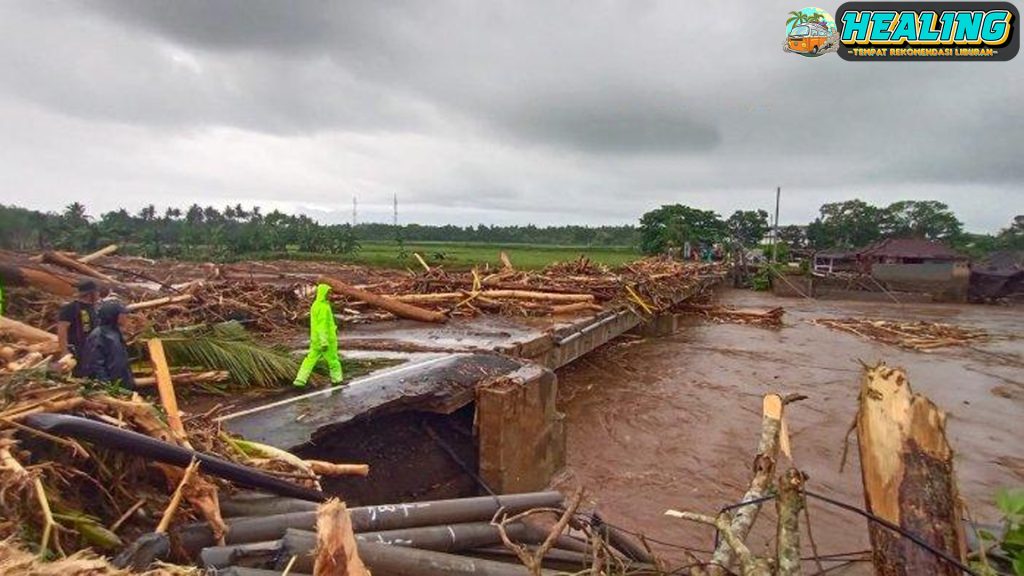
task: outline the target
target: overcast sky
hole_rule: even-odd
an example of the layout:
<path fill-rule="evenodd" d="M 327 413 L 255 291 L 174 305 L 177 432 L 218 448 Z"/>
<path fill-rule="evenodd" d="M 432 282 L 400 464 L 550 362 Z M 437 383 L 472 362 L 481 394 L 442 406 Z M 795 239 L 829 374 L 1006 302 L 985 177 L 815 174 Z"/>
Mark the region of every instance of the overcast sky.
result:
<path fill-rule="evenodd" d="M 94 215 L 118 207 L 256 204 L 340 223 L 351 219 L 352 195 L 358 196 L 360 221 L 390 221 L 392 194 L 398 194 L 401 222 L 431 223 L 633 224 L 644 211 L 675 201 L 728 214 L 737 209 L 772 208 L 776 185 L 783 186 L 782 223 L 805 223 L 822 203 L 856 197 L 880 204 L 900 199 L 936 199 L 949 203 L 972 231 L 996 231 L 1024 210 L 1024 55 L 1009 62 L 845 62 L 834 54 L 812 59 L 782 52 L 786 13 L 802 6 L 771 1 L 444 1 L 212 0 L 90 1 L 4 0 L 0 7 L 0 202 L 53 211 L 77 199 Z M 834 14 L 837 3 L 820 5 Z"/>

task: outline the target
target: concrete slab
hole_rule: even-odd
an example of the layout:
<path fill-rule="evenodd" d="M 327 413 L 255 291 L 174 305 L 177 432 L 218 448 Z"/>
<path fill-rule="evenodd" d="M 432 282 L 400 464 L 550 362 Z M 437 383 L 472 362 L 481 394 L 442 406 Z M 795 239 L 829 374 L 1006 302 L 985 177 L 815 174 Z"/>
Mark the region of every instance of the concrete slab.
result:
<path fill-rule="evenodd" d="M 483 379 L 511 372 L 522 366 L 522 362 L 495 354 L 456 353 L 411 362 L 358 379 L 343 387 L 317 390 L 219 418 L 227 431 L 255 441 L 287 449 L 295 449 L 357 418 L 405 410 L 448 413 L 473 401 L 476 384 Z"/>

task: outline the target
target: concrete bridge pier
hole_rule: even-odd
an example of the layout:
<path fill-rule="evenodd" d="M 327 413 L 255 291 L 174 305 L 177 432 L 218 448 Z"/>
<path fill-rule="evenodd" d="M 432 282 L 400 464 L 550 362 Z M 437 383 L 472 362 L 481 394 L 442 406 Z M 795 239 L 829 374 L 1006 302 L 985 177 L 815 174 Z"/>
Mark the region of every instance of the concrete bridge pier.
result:
<path fill-rule="evenodd" d="M 496 493 L 514 493 L 541 490 L 548 486 L 551 478 L 565 466 L 566 446 L 564 416 L 556 410 L 557 377 L 550 369 L 530 363 L 507 375 L 495 377 L 482 383 L 477 389 L 477 421 L 479 432 L 479 472 L 484 481 Z"/>
<path fill-rule="evenodd" d="M 672 335 L 678 330 L 679 324 L 677 315 L 670 312 L 664 312 L 666 313 L 656 314 L 635 328 L 633 332 L 644 337 L 660 337 Z"/>

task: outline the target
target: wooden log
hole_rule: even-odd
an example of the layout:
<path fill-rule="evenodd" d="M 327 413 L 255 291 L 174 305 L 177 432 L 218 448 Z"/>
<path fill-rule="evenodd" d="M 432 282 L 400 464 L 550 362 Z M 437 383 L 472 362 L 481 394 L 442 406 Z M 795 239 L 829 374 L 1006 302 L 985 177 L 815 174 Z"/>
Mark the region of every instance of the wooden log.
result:
<path fill-rule="evenodd" d="M 880 363 L 873 367 L 865 367 L 859 399 L 859 409 L 856 422 L 866 506 L 870 512 L 916 535 L 936 548 L 962 561 L 965 557 L 965 544 L 961 521 L 962 512 L 953 469 L 953 452 L 945 436 L 945 413 L 927 398 L 913 392 L 904 370 Z M 957 567 L 883 526 L 872 522 L 869 526 L 875 572 L 880 575 L 931 574 L 954 576 L 961 573 Z"/>
<path fill-rule="evenodd" d="M 596 312 L 603 311 L 603 307 L 597 305 L 592 302 L 577 302 L 569 304 L 552 306 L 551 309 L 552 314 L 564 314 L 573 313 L 581 311 L 594 311 Z"/>
<path fill-rule="evenodd" d="M 43 270 L 11 264 L 0 264 L 0 280 L 7 286 L 31 286 L 62 297 L 70 297 L 75 295 L 77 291 L 73 282 L 70 280 Z"/>
<path fill-rule="evenodd" d="M 4 316 L 0 316 L 0 333 L 10 339 L 15 340 L 21 340 L 33 344 L 53 344 L 55 350 L 57 342 L 57 337 L 56 335 Z"/>
<path fill-rule="evenodd" d="M 45 252 L 43 255 L 43 261 L 57 265 L 90 277 L 98 279 L 111 284 L 120 284 L 117 280 L 96 270 L 90 266 L 73 259 L 63 254 L 56 252 Z"/>
<path fill-rule="evenodd" d="M 481 297 L 494 300 L 505 299 L 513 299 L 569 303 L 592 302 L 596 299 L 593 294 L 573 294 L 519 290 L 486 290 L 474 293 Z M 399 302 L 410 303 L 429 303 L 444 302 L 454 300 L 460 300 L 466 297 L 465 292 L 444 292 L 444 293 L 410 294 L 394 295 L 389 297 Z"/>
<path fill-rule="evenodd" d="M 367 476 L 371 470 L 368 464 L 341 464 L 315 460 L 306 460 L 306 462 L 314 473 L 321 476 L 343 476 L 348 475 Z"/>
<path fill-rule="evenodd" d="M 754 473 L 747 490 L 740 502 L 754 501 L 764 497 L 771 489 L 779 449 L 782 424 L 783 400 L 778 394 L 767 394 L 763 400 L 763 413 L 761 435 L 753 466 Z M 761 508 L 761 503 L 742 506 L 734 510 L 729 525 L 729 533 L 741 542 L 745 540 Z M 717 546 L 712 558 L 709 575 L 722 575 L 728 573 L 736 559 L 737 552 L 730 544 L 729 539 L 723 539 Z"/>
<path fill-rule="evenodd" d="M 172 374 L 172 379 L 176 385 L 214 383 L 227 381 L 230 377 L 229 371 L 208 371 L 206 372 L 184 372 Z M 136 377 L 135 382 L 137 387 L 152 386 L 158 382 L 156 376 L 144 376 L 142 377 Z"/>
<path fill-rule="evenodd" d="M 371 576 L 360 558 L 348 511 L 344 503 L 335 497 L 322 504 L 317 513 L 317 542 L 313 572 L 313 576 Z"/>
<path fill-rule="evenodd" d="M 447 316 L 443 313 L 424 309 L 407 303 L 359 289 L 337 279 L 325 276 L 320 276 L 317 281 L 329 285 L 332 289 L 340 294 L 357 299 L 401 317 L 426 322 L 442 323 L 447 321 Z"/>
<path fill-rule="evenodd" d="M 505 251 L 500 251 L 499 256 L 502 266 L 505 271 L 515 271 L 514 267 L 510 259 Z"/>
<path fill-rule="evenodd" d="M 187 302 L 193 299 L 193 295 L 189 294 L 183 294 L 181 295 L 164 297 L 156 299 L 133 303 L 126 306 L 129 311 L 133 312 L 155 308 L 167 305 Z"/>
<path fill-rule="evenodd" d="M 777 533 L 776 576 L 799 576 L 802 572 L 802 566 L 799 527 L 799 517 L 806 505 L 803 490 L 805 475 L 794 468 L 790 468 L 779 478 L 776 504 L 778 516 Z"/>
<path fill-rule="evenodd" d="M 78 258 L 78 262 L 85 264 L 87 264 L 101 257 L 106 256 L 115 252 L 119 249 L 117 244 L 111 244 L 90 254 Z"/>

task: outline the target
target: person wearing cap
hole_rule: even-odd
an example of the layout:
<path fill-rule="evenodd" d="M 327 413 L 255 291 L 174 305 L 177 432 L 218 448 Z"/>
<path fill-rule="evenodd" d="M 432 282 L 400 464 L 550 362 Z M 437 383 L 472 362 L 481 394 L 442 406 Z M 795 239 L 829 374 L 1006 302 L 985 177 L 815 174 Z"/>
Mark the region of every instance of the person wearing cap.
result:
<path fill-rule="evenodd" d="M 78 293 L 75 300 L 61 307 L 58 315 L 57 332 L 61 357 L 70 352 L 76 360 L 76 365 L 72 374 L 77 377 L 85 377 L 85 372 L 81 353 L 87 337 L 96 325 L 96 303 L 98 299 L 98 292 L 96 283 L 91 280 L 84 280 L 78 284 Z"/>
<path fill-rule="evenodd" d="M 120 301 L 108 300 L 101 303 L 97 312 L 98 324 L 89 334 L 85 342 L 82 363 L 86 377 L 109 383 L 114 383 L 130 390 L 136 389 L 134 377 L 131 371 L 127 347 L 121 330 L 127 317 L 127 309 Z"/>

